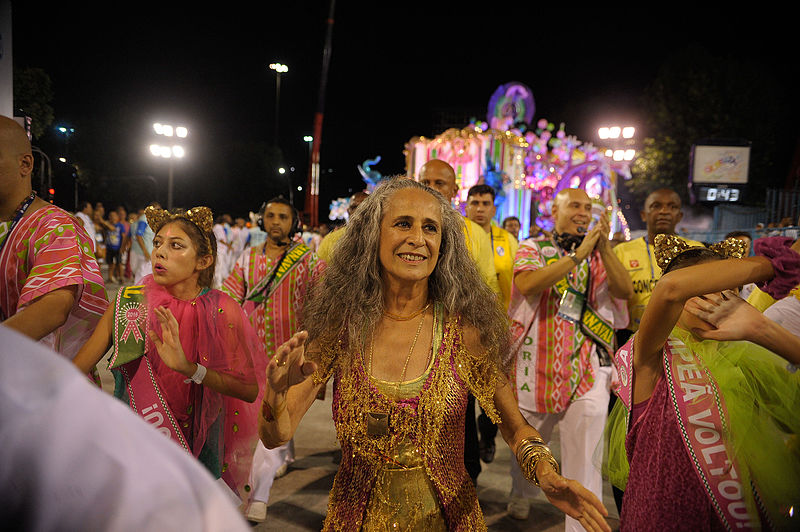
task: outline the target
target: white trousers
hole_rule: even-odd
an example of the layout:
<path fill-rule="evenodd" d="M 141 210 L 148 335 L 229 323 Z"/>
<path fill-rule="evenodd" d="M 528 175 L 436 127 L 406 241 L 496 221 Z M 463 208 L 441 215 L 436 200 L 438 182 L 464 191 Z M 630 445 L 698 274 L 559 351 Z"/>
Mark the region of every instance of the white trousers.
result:
<path fill-rule="evenodd" d="M 521 410 L 527 422 L 537 430 L 548 445 L 554 429 L 558 424 L 561 456 L 561 474 L 567 478 L 575 479 L 592 492 L 602 501 L 602 473 L 593 463 L 592 457 L 598 446 L 602 444 L 603 433 L 607 417 L 610 394 L 611 367 L 595 367 L 595 383 L 589 391 L 571 403 L 565 411 L 557 414 L 539 413 Z M 511 459 L 512 497 L 534 497 L 539 490 L 524 477 L 515 458 Z M 565 530 L 570 532 L 585 530 L 578 521 L 567 516 Z"/>
<path fill-rule="evenodd" d="M 218 251 L 213 282 L 213 288 L 219 289 L 232 270 L 236 263 L 230 263 L 230 255 L 226 248 L 220 250 L 218 246 Z"/>
<path fill-rule="evenodd" d="M 135 281 L 143 263 L 147 261 L 142 254 L 131 251 L 130 254 L 130 259 L 129 257 L 131 271 Z"/>
<path fill-rule="evenodd" d="M 269 494 L 274 481 L 276 473 L 282 465 L 294 462 L 294 445 L 292 440 L 285 444 L 274 449 L 267 449 L 259 439 L 254 453 L 253 462 L 251 469 L 249 482 L 252 488 L 251 497 L 251 501 L 257 501 L 268 503 L 269 499 Z"/>
<path fill-rule="evenodd" d="M 142 261 L 137 269 L 138 270 L 133 271 L 135 279 L 133 284 L 141 284 L 142 279 L 146 276 L 152 273 L 152 264 L 150 260 Z"/>

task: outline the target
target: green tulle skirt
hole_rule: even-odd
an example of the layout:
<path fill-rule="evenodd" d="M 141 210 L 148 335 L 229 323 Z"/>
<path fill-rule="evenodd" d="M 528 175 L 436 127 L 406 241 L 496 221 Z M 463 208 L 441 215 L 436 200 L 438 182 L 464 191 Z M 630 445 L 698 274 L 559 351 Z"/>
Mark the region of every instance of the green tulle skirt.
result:
<path fill-rule="evenodd" d="M 726 437 L 743 477 L 742 486 L 752 486 L 746 497 L 751 516 L 762 515 L 768 523 L 767 527 L 782 530 L 800 530 L 800 372 L 790 371 L 786 361 L 768 350 L 746 341 L 724 342 L 698 339 L 686 331 L 676 327 L 671 335 L 680 340 L 699 357 L 716 382 L 726 405 L 729 432 Z M 627 482 L 629 467 L 625 446 L 629 416 L 628 410 L 618 399 L 609 416 L 605 431 L 604 453 L 601 466 L 605 477 L 612 485 L 624 490 Z"/>

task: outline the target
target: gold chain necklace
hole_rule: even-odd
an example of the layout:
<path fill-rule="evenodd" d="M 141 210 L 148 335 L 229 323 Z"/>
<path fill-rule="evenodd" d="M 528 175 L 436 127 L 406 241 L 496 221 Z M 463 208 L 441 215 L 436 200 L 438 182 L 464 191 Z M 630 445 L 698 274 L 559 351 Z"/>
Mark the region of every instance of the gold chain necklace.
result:
<path fill-rule="evenodd" d="M 386 312 L 384 310 L 383 315 L 393 320 L 398 321 L 407 321 L 417 316 L 421 313 L 423 313 L 430 307 L 431 303 L 429 301 L 426 305 L 417 311 L 407 316 L 401 316 Z"/>
<path fill-rule="evenodd" d="M 371 410 L 367 412 L 366 429 L 367 434 L 372 437 L 383 437 L 389 434 L 389 411 L 377 410 Z M 425 318 L 425 314 L 423 313 L 409 352 L 404 363 L 401 378 L 398 384 L 398 389 L 400 383 L 404 383 L 408 364 L 421 331 Z M 374 352 L 374 330 L 371 336 L 370 351 L 368 369 L 368 375 L 372 377 L 372 364 Z"/>
<path fill-rule="evenodd" d="M 400 380 L 401 383 L 405 381 L 407 367 L 421 331 L 423 323 L 424 323 L 425 315 L 423 314 L 421 319 L 404 364 Z M 372 376 L 372 370 L 371 372 L 374 350 L 374 331 L 373 333 L 370 346 L 370 354 L 368 370 L 369 375 Z M 429 304 L 421 310 L 416 313 L 418 314 L 427 309 L 430 304 Z"/>
<path fill-rule="evenodd" d="M 194 306 L 196 305 L 196 301 L 197 299 L 201 294 L 204 288 L 204 287 L 200 286 L 198 292 L 196 295 L 190 302 L 191 305 Z"/>

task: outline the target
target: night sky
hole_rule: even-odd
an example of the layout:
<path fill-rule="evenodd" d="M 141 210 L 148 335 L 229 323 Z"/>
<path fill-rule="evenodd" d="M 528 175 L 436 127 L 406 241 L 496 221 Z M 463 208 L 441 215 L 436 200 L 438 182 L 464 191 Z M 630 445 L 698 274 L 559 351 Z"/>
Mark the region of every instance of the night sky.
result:
<path fill-rule="evenodd" d="M 476 109 L 483 121 L 490 96 L 498 86 L 511 81 L 523 82 L 533 90 L 536 106 L 535 117 L 566 124 L 566 131 L 584 141 L 595 142 L 596 127 L 618 119 L 641 126 L 640 97 L 663 61 L 674 49 L 694 41 L 719 54 L 753 54 L 789 84 L 795 61 L 786 62 L 786 53 L 797 51 L 787 17 L 723 10 L 659 12 L 663 3 L 621 16 L 623 8 L 615 4 L 580 7 L 576 3 L 524 8 L 510 3 L 417 3 L 355 2 L 337 1 L 322 136 L 321 167 L 333 171 L 322 176 L 320 205 L 326 208 L 331 199 L 364 187 L 356 165 L 379 154 L 383 160 L 374 168 L 385 175 L 405 172 L 404 145 L 414 135 L 434 136 L 433 112 L 444 109 Z M 163 3 L 138 3 L 91 9 L 62 3 L 44 9 L 38 2 L 13 2 L 13 52 L 16 64 L 43 68 L 54 81 L 56 121 L 68 123 L 86 116 L 108 117 L 110 130 L 120 109 L 130 110 L 140 123 L 126 124 L 126 141 L 107 148 L 118 155 L 125 171 L 165 176 L 164 166 L 149 155 L 151 123 L 158 120 L 180 122 L 190 128 L 188 155 L 176 172 L 176 184 L 184 186 L 207 169 L 215 147 L 232 140 L 272 142 L 274 134 L 275 74 L 266 65 L 277 60 L 290 66 L 281 79 L 279 142 L 289 164 L 296 166 L 296 183 L 306 185 L 308 146 L 301 137 L 311 134 L 319 94 L 328 1 L 262 2 L 257 8 L 245 3 L 212 4 L 214 12 L 193 3 L 180 7 L 165 7 Z M 193 199 L 213 206 L 223 192 L 211 186 L 194 190 Z M 233 191 L 248 210 L 258 208 L 259 191 Z"/>

